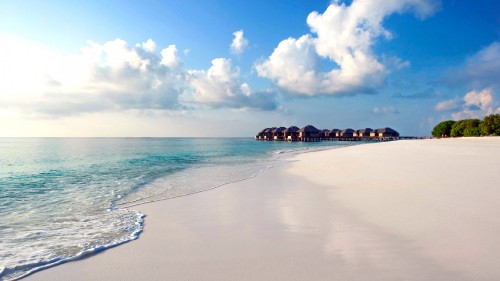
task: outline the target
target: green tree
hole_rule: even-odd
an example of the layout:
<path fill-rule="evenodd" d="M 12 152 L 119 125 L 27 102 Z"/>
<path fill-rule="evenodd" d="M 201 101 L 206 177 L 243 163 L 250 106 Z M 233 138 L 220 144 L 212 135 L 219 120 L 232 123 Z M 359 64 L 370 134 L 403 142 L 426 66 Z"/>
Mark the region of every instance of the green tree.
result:
<path fill-rule="evenodd" d="M 481 122 L 480 127 L 482 134 L 487 135 L 489 135 L 500 136 L 500 114 L 492 114 L 490 115 L 485 117 L 483 121 Z"/>
<path fill-rule="evenodd" d="M 481 136 L 481 131 L 480 127 L 466 127 L 463 132 L 463 136 L 466 137 L 474 137 Z"/>
<path fill-rule="evenodd" d="M 453 137 L 474 136 L 479 136 L 481 135 L 481 131 L 479 127 L 479 126 L 481 122 L 479 119 L 464 119 L 466 120 L 461 120 L 454 123 L 451 129 L 450 135 Z"/>
<path fill-rule="evenodd" d="M 450 135 L 452 126 L 456 122 L 452 120 L 447 120 L 449 121 L 445 121 L 441 122 L 434 127 L 432 131 L 432 135 L 435 137 L 440 137 L 443 135 L 451 136 Z"/>

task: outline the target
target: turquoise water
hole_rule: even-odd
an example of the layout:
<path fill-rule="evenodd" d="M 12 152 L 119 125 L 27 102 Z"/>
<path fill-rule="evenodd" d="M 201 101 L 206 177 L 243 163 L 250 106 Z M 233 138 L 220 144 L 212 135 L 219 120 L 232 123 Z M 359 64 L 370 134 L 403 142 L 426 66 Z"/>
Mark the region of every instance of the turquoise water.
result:
<path fill-rule="evenodd" d="M 254 176 L 263 170 L 278 164 L 287 153 L 315 149 L 328 146 L 340 146 L 353 144 L 345 142 L 300 143 L 262 142 L 251 139 L 118 138 L 0 138 L 0 280 L 16 279 L 32 272 L 108 248 L 138 238 L 143 227 L 143 215 L 133 209 L 135 205 L 198 192 Z"/>

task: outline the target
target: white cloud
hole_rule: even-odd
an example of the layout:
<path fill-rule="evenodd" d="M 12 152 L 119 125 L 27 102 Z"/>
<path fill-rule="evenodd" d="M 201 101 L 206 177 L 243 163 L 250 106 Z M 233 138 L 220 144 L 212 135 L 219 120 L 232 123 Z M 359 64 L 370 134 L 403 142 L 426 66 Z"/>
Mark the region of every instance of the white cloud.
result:
<path fill-rule="evenodd" d="M 131 46 L 121 39 L 112 40 L 101 44 L 90 41 L 77 55 L 61 55 L 44 49 L 27 42 L 6 38 L 0 48 L 0 60 L 2 64 L 0 71 L 0 109 L 21 111 L 25 114 L 56 117 L 103 111 L 144 110 L 174 110 L 187 107 L 179 97 L 193 95 L 189 105 L 196 103 L 215 107 L 276 109 L 275 94 L 268 91 L 257 92 L 247 84 L 240 82 L 238 68 L 232 68 L 229 60 L 217 59 L 209 70 L 185 70 L 175 44 L 159 50 L 153 40 Z"/>
<path fill-rule="evenodd" d="M 169 45 L 169 46 L 161 51 L 162 61 L 161 59 L 161 64 L 162 64 L 170 68 L 177 68 L 182 64 L 178 55 L 178 51 L 175 45 Z"/>
<path fill-rule="evenodd" d="M 494 91 L 490 88 L 486 88 L 480 91 L 478 90 L 473 90 L 465 94 L 462 99 L 458 99 L 458 98 L 441 102 L 436 105 L 436 110 L 441 111 L 447 111 L 460 109 L 461 110 L 452 113 L 451 116 L 454 120 L 457 120 L 473 118 L 482 118 L 487 115 L 495 113 L 500 113 L 500 107 L 497 106 L 494 100 Z"/>
<path fill-rule="evenodd" d="M 392 106 L 387 106 L 389 107 L 375 107 L 373 110 L 374 113 L 377 114 L 382 114 L 387 115 L 398 114 L 399 112 L 396 107 Z"/>
<path fill-rule="evenodd" d="M 369 92 L 382 83 L 386 68 L 372 52 L 372 47 L 376 39 L 380 37 L 391 38 L 390 32 L 384 29 L 382 25 L 384 18 L 393 13 L 401 13 L 411 10 L 421 17 L 429 15 L 435 10 L 435 1 L 416 0 L 387 1 L 383 0 L 356 0 L 349 7 L 339 1 L 332 2 L 323 14 L 312 12 L 307 19 L 307 23 L 316 37 L 305 35 L 298 39 L 290 38 L 282 41 L 267 60 L 256 66 L 259 76 L 271 79 L 282 88 L 292 93 L 305 95 L 328 94 L 354 94 L 360 92 Z M 326 71 L 322 70 L 319 63 L 320 59 L 326 59 L 334 63 L 338 66 Z M 394 57 L 391 61 L 402 67 L 410 64 Z"/>
<path fill-rule="evenodd" d="M 465 103 L 464 105 L 468 107 L 472 106 L 476 106 L 483 110 L 488 110 L 490 107 L 493 101 L 492 90 L 487 88 L 479 92 L 474 90 L 466 94 L 463 99 Z"/>
<path fill-rule="evenodd" d="M 315 71 L 319 66 L 319 60 L 315 52 L 313 41 L 310 35 L 305 35 L 297 39 L 289 38 L 280 42 L 278 46 L 268 60 L 256 66 L 257 71 L 260 76 L 271 78 L 282 88 L 295 92 L 311 95 L 313 95 L 317 92 L 322 80 L 328 80 L 325 74 L 319 74 Z"/>
<path fill-rule="evenodd" d="M 242 54 L 245 48 L 248 46 L 249 42 L 244 36 L 244 31 L 242 30 L 240 30 L 233 33 L 234 37 L 232 42 L 230 46 L 232 52 L 236 54 Z"/>
<path fill-rule="evenodd" d="M 152 39 L 148 39 L 147 41 L 139 45 L 142 47 L 143 51 L 144 50 L 151 53 L 155 52 L 156 48 L 156 44 L 155 43 Z"/>
<path fill-rule="evenodd" d="M 455 110 L 460 107 L 461 101 L 459 98 L 454 98 L 454 99 L 442 101 L 437 104 L 435 108 L 435 110 L 440 111 L 446 111 Z"/>
<path fill-rule="evenodd" d="M 109 110 L 138 109 L 155 109 L 176 108 L 180 106 L 177 101 L 178 96 L 184 87 L 182 73 L 160 63 L 162 58 L 155 54 L 156 44 L 150 39 L 142 44 L 138 44 L 132 47 L 119 38 L 102 44 L 91 42 L 76 55 L 62 55 L 51 52 L 37 46 L 31 47 L 29 42 L 7 40 L 0 48 L 0 54 L 8 67 L 15 70 L 8 76 L 0 76 L 0 90 L 3 94 L 0 102 L 0 106 L 14 108 L 32 114 L 38 113 L 51 116 L 74 115 L 86 112 Z M 16 83 L 3 83 L 10 80 Z M 26 88 L 24 84 L 32 84 Z"/>
<path fill-rule="evenodd" d="M 190 76 L 190 84 L 194 91 L 192 95 L 192 100 L 188 101 L 200 104 L 208 105 L 214 107 L 243 108 L 250 108 L 268 110 L 276 109 L 275 93 L 269 91 L 257 92 L 253 91 L 248 84 L 240 82 L 240 72 L 239 68 L 232 67 L 231 60 L 224 58 L 217 58 L 212 61 L 212 66 L 207 70 L 194 70 L 189 72 Z"/>
<path fill-rule="evenodd" d="M 449 70 L 445 77 L 445 82 L 454 85 L 468 85 L 474 88 L 494 87 L 496 88 L 500 87 L 500 42 L 493 42 L 493 43 L 479 51 L 467 59 L 462 67 Z"/>
<path fill-rule="evenodd" d="M 59 73 L 53 72 L 47 74 L 60 85 L 56 87 L 46 87 L 42 96 L 36 97 L 40 100 L 35 105 L 37 109 L 47 114 L 77 114 L 82 112 L 124 109 L 162 109 L 179 107 L 178 96 L 184 87 L 183 73 L 174 68 L 179 61 L 175 47 L 172 45 L 161 51 L 161 58 L 153 52 L 156 47 L 154 42 L 150 40 L 134 48 L 129 46 L 121 38 L 101 44 L 89 42 L 89 46 L 83 49 L 81 54 L 73 58 Z"/>

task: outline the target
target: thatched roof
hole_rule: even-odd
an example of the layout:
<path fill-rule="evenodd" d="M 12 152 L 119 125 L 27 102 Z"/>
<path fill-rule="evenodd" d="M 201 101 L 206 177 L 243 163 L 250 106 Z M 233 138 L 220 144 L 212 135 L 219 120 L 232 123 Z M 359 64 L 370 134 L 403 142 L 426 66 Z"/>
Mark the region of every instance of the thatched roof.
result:
<path fill-rule="evenodd" d="M 303 132 L 318 133 L 319 131 L 318 129 L 311 125 L 308 125 L 304 127 L 299 130 L 299 132 Z"/>
<path fill-rule="evenodd" d="M 271 133 L 275 130 L 273 129 L 276 129 L 276 127 L 271 127 L 273 128 L 268 128 L 263 132 L 266 133 Z"/>
<path fill-rule="evenodd" d="M 384 128 L 382 128 L 376 129 L 377 134 L 378 133 L 389 133 L 393 134 L 394 133 L 399 133 L 391 128 L 387 127 Z"/>
<path fill-rule="evenodd" d="M 375 130 L 374 133 L 377 135 L 381 133 L 384 135 L 388 136 L 392 136 L 396 137 L 399 136 L 399 132 L 396 131 L 391 128 L 386 127 L 384 128 L 380 128 Z"/>
<path fill-rule="evenodd" d="M 341 131 L 342 134 L 349 133 L 354 133 L 355 131 L 353 129 L 349 128 L 347 129 L 345 129 Z"/>
<path fill-rule="evenodd" d="M 284 127 L 278 127 L 280 128 L 276 128 L 272 131 L 275 135 L 277 133 L 281 133 L 285 130 L 287 129 Z"/>
<path fill-rule="evenodd" d="M 360 129 L 356 132 L 363 134 L 368 133 L 370 133 L 374 130 L 370 128 L 362 128 L 364 129 Z"/>
<path fill-rule="evenodd" d="M 294 133 L 299 131 L 300 130 L 299 128 L 295 126 L 292 126 L 288 128 L 283 131 L 285 133 Z"/>
<path fill-rule="evenodd" d="M 377 137 L 379 133 L 383 133 L 386 136 L 391 136 L 395 137 L 399 136 L 399 132 L 398 132 L 391 128 L 387 127 L 383 128 L 379 128 L 374 130 L 370 128 L 363 128 L 355 131 L 351 127 L 343 130 L 335 129 L 337 128 L 331 130 L 325 129 L 320 130 L 315 127 L 311 125 L 308 125 L 300 129 L 296 126 L 284 127 L 276 127 L 266 128 L 262 130 L 258 133 L 258 136 L 270 136 L 274 134 L 293 133 L 304 133 L 326 135 L 346 135 L 357 133 L 361 136 L 361 134 L 366 135 L 371 133 L 376 135 Z"/>

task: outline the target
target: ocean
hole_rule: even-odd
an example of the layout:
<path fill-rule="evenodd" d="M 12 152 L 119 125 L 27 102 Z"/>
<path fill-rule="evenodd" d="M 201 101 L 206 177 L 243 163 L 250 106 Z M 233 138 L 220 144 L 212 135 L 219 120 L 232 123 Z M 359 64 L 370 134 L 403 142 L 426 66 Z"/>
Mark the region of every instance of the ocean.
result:
<path fill-rule="evenodd" d="M 144 215 L 133 209 L 137 205 L 191 194 L 215 188 L 225 184 L 246 179 L 285 161 L 283 156 L 292 153 L 354 144 L 347 142 L 319 142 L 315 143 L 293 142 L 265 142 L 247 138 L 0 138 L 0 280 L 15 280 L 36 271 L 85 256 L 138 238 L 143 228 Z"/>

